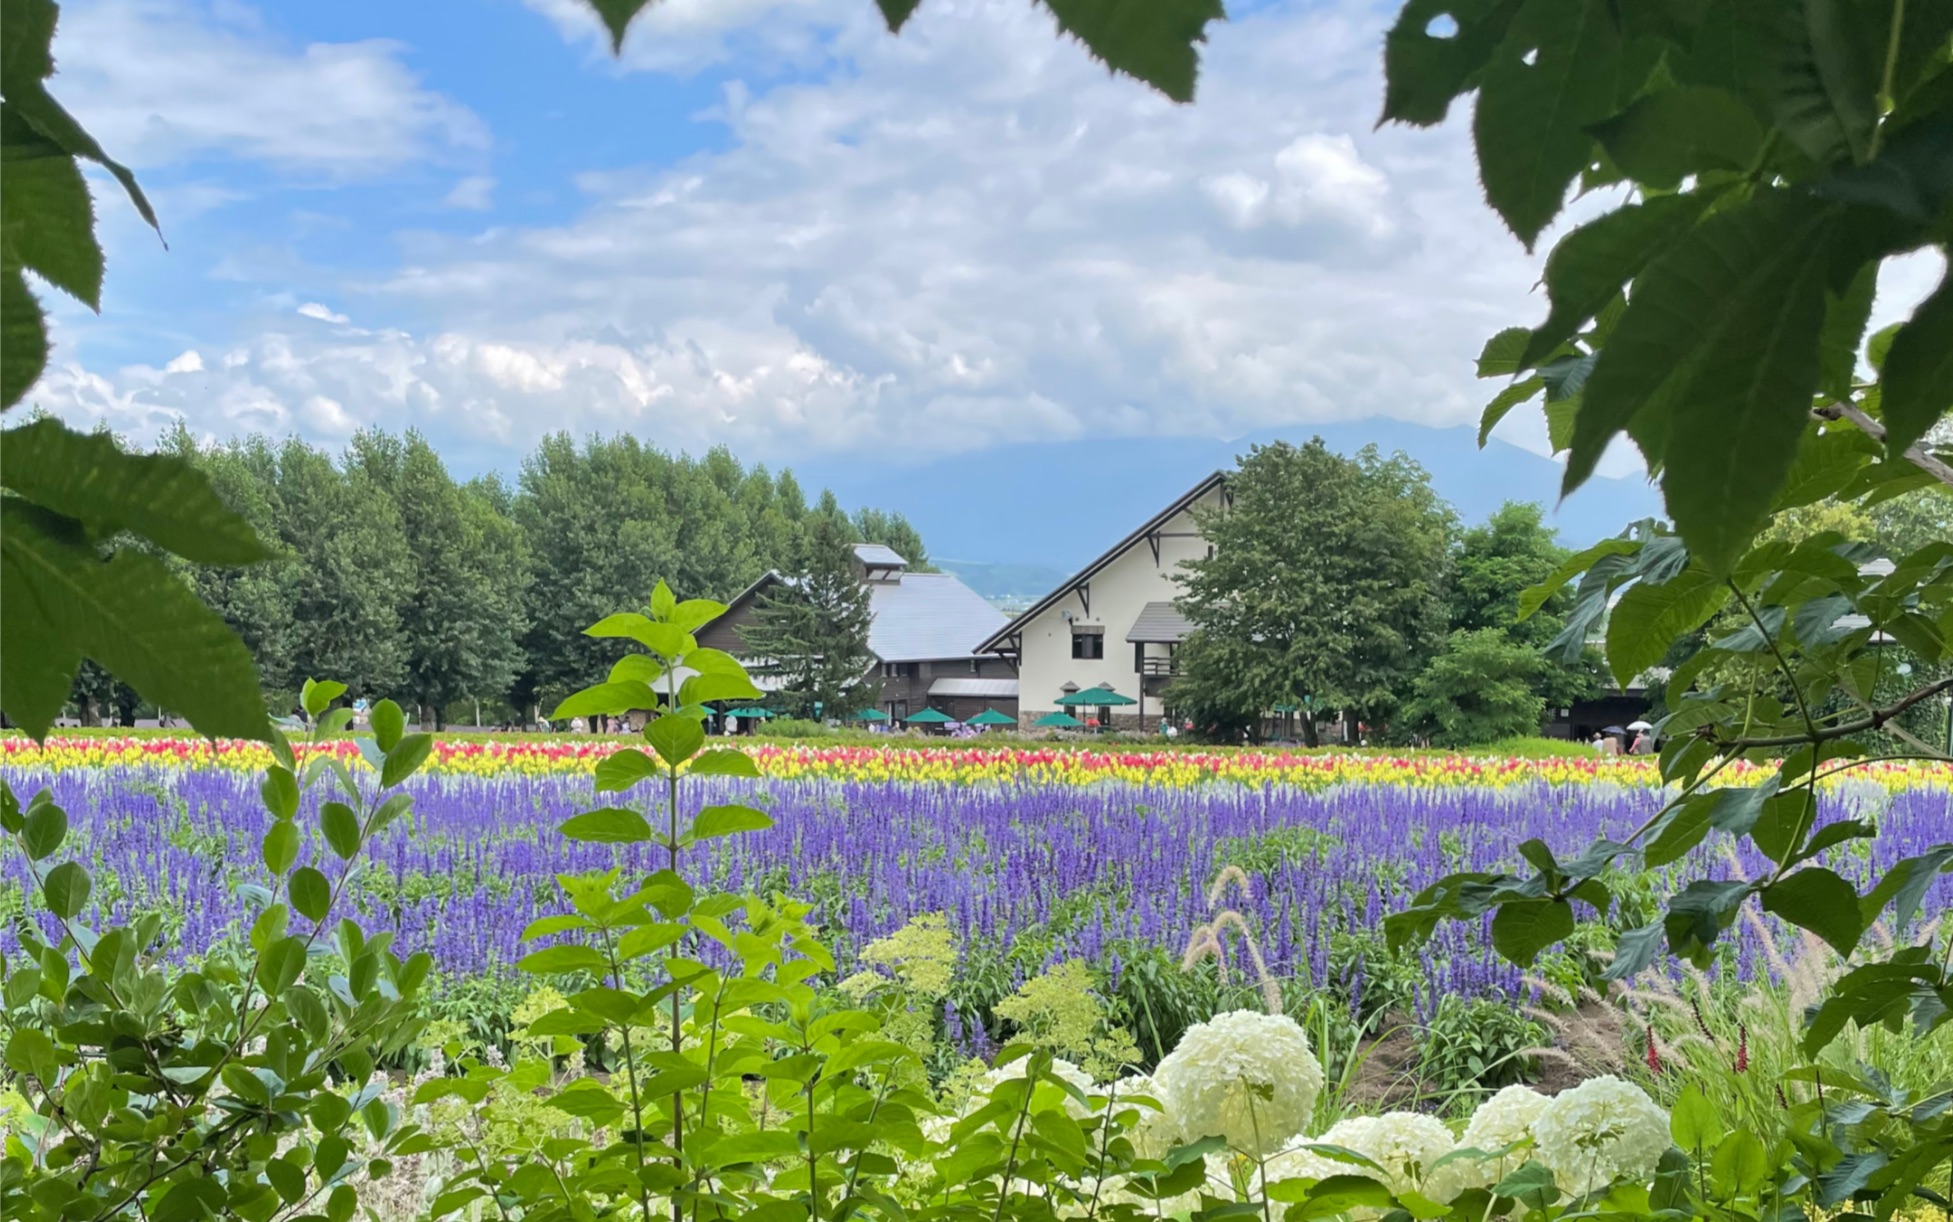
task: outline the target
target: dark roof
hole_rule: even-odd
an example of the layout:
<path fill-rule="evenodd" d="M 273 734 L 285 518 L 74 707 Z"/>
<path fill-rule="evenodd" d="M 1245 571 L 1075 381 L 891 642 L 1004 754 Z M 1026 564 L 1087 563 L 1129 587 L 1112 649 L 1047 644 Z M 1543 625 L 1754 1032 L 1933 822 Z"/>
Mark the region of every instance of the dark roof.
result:
<path fill-rule="evenodd" d="M 1039 600 L 977 646 L 977 652 L 991 652 L 1018 622 L 1026 622 L 1049 609 L 1078 587 L 1087 582 L 1115 559 L 1226 481 L 1226 472 L 1216 471 L 1106 551 L 1067 581 Z"/>
<path fill-rule="evenodd" d="M 1193 630 L 1193 626 L 1169 600 L 1146 603 L 1126 638 L 1129 643 L 1179 643 Z"/>

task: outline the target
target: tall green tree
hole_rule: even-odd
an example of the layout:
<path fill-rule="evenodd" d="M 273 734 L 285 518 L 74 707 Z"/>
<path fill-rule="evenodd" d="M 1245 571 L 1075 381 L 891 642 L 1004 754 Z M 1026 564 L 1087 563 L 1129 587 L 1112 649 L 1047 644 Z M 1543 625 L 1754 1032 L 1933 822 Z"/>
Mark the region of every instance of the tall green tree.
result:
<path fill-rule="evenodd" d="M 853 514 L 852 524 L 861 541 L 888 546 L 906 559 L 911 571 L 926 572 L 934 571 L 921 536 L 904 515 L 871 507 L 861 507 Z"/>
<path fill-rule="evenodd" d="M 780 696 L 794 715 L 835 715 L 875 701 L 878 686 L 870 673 L 876 661 L 867 644 L 872 615 L 869 589 L 859 578 L 851 548 L 855 536 L 845 516 L 835 511 L 810 514 L 800 564 L 789 578 L 760 597 L 751 622 L 741 631 L 745 644 L 755 657 L 765 659 L 757 672 L 780 679 Z"/>
<path fill-rule="evenodd" d="M 1401 713 L 1402 730 L 1440 747 L 1464 747 L 1537 734 L 1547 701 L 1540 691 L 1550 665 L 1537 647 L 1519 642 L 1498 628 L 1454 631 L 1417 676 Z"/>
<path fill-rule="evenodd" d="M 1455 547 L 1446 599 L 1448 626 L 1453 633 L 1495 630 L 1515 644 L 1541 655 L 1533 688 L 1547 706 L 1561 707 L 1596 694 L 1605 680 L 1604 665 L 1597 649 L 1584 649 L 1577 661 L 1565 664 L 1545 658 L 1542 652 L 1563 630 L 1571 592 L 1557 592 L 1529 615 L 1521 616 L 1522 593 L 1546 580 L 1572 553 L 1557 544 L 1536 502 L 1506 502 L 1482 523 L 1462 531 Z M 1474 657 L 1487 658 L 1484 650 L 1474 650 Z"/>
<path fill-rule="evenodd" d="M 1389 720 L 1412 676 L 1441 639 L 1445 626 L 1443 595 L 1453 514 L 1431 489 L 1427 473 L 1402 454 L 1385 458 L 1370 446 L 1351 459 L 1334 453 L 1318 437 L 1301 447 L 1280 443 L 1252 448 L 1229 479 L 1230 507 L 1197 515 L 1213 554 L 1186 564 L 1178 604 L 1196 628 L 1182 650 L 1182 674 L 1168 698 L 1223 722 L 1245 724 L 1277 706 L 1300 706 L 1318 715 L 1333 710 L 1373 723 Z M 1305 716 L 1304 733 L 1315 743 L 1315 717 Z"/>

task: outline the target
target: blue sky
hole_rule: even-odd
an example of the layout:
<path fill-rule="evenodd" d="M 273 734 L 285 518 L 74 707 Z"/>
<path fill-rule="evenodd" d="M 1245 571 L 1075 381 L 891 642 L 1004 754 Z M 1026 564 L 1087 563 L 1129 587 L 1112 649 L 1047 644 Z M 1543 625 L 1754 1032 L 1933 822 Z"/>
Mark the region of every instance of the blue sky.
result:
<path fill-rule="evenodd" d="M 871 0 L 666 0 L 637 24 L 621 58 L 611 57 L 578 0 L 432 0 L 248 5 L 231 0 L 73 0 L 64 7 L 56 90 L 114 154 L 134 164 L 162 213 L 167 252 L 113 193 L 99 193 L 109 270 L 103 315 L 58 307 L 53 368 L 33 397 L 47 409 L 142 440 L 180 418 L 200 435 L 297 434 L 335 448 L 361 426 L 420 427 L 462 472 L 513 468 L 544 432 L 631 432 L 672 450 L 727 444 L 743 459 L 832 470 L 956 470 L 955 457 L 1033 442 L 1090 451 L 1107 438 L 1174 446 L 1379 419 L 1450 428 L 1473 421 L 1494 387 L 1471 378 L 1471 358 L 1493 330 L 1543 316 L 1537 266 L 1481 204 L 1463 114 L 1438 131 L 1374 130 L 1387 4 L 1348 0 L 1240 5 L 1211 30 L 1198 102 L 1183 108 L 1101 70 L 1026 0 L 927 0 L 900 39 L 881 30 Z M 1937 268 L 1911 265 L 1889 275 L 1878 313 L 1896 317 L 1936 279 Z M 1536 452 L 1545 447 L 1536 412 L 1516 412 L 1499 436 Z"/>

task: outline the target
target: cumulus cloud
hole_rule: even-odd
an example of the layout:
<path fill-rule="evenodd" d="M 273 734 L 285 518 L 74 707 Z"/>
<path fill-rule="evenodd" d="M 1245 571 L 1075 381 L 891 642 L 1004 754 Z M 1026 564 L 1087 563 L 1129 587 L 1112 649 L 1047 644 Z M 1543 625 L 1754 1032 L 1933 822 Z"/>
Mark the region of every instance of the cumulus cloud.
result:
<path fill-rule="evenodd" d="M 416 424 L 453 447 L 495 452 L 503 466 L 547 431 L 633 431 L 672 447 L 730 443 L 745 457 L 770 461 L 845 451 L 897 459 L 1042 438 L 1222 435 L 1382 414 L 1444 426 L 1471 421 L 1496 388 L 1471 378 L 1472 360 L 1487 334 L 1545 313 L 1529 292 L 1539 269 L 1482 204 L 1464 122 L 1432 132 L 1372 128 L 1381 93 L 1377 54 L 1387 11 L 1362 1 L 1271 6 L 1212 30 L 1198 103 L 1182 108 L 1102 69 L 1025 0 L 930 0 L 899 39 L 878 28 L 872 5 L 849 3 L 846 14 L 784 0 L 688 6 L 672 0 L 651 12 L 708 40 L 750 36 L 749 21 L 816 32 L 828 67 L 767 88 L 730 84 L 712 118 L 728 129 L 724 148 L 676 164 L 584 176 L 587 209 L 566 224 L 400 235 L 400 265 L 333 290 L 350 312 L 400 325 L 358 333 L 272 321 L 255 337 L 211 337 L 204 349 L 231 353 L 192 380 L 61 367 L 37 396 L 53 408 L 139 433 L 183 414 L 202 432 L 315 430 L 323 440 L 365 423 Z M 348 316 L 311 301 L 299 313 L 344 328 Z"/>
<path fill-rule="evenodd" d="M 61 68 L 60 96 L 105 147 L 139 168 L 219 154 L 271 164 L 286 170 L 338 178 L 370 174 L 419 159 L 486 149 L 485 125 L 465 107 L 424 87 L 400 61 L 402 46 L 381 40 L 292 46 L 265 31 L 253 12 L 233 3 L 209 12 L 188 0 L 93 0 L 64 5 L 54 50 Z"/>

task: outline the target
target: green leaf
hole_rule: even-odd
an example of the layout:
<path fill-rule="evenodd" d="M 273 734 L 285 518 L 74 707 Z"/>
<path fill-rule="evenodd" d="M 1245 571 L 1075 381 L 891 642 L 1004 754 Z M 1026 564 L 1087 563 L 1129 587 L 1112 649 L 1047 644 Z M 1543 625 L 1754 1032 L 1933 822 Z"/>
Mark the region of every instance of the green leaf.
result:
<path fill-rule="evenodd" d="M 1723 1138 L 1716 1148 L 1711 1163 L 1711 1175 L 1720 1193 L 1726 1198 L 1751 1193 L 1762 1184 L 1772 1169 L 1768 1154 L 1760 1139 L 1748 1130 L 1739 1128 Z"/>
<path fill-rule="evenodd" d="M 1638 276 L 1627 310 L 1602 351 L 1585 387 L 1562 488 L 1565 496 L 1585 482 L 1613 438 L 1635 421 L 1638 441 L 1647 438 L 1650 462 L 1662 460 L 1679 390 L 1701 366 L 1734 362 L 1746 369 L 1754 367 L 1759 349 L 1772 349 L 1772 335 L 1760 325 L 1770 306 L 1784 303 L 1787 283 L 1797 282 L 1822 263 L 1815 253 L 1833 224 L 1834 211 L 1816 199 L 1781 191 L 1765 191 L 1744 204 L 1721 210 L 1687 232 Z M 1726 430 L 1717 429 L 1723 418 L 1720 404 L 1705 404 L 1690 413 L 1701 418 L 1698 432 L 1725 433 L 1713 447 L 1721 456 L 1742 452 Z M 1821 317 L 1821 290 L 1812 283 L 1817 305 L 1801 302 L 1801 308 Z M 1815 325 L 1804 358 L 1814 365 Z M 1797 415 L 1800 433 L 1809 396 Z M 1733 351 L 1739 343 L 1753 346 L 1746 354 Z M 1795 433 L 1786 451 L 1794 453 Z"/>
<path fill-rule="evenodd" d="M 1953 407 L 1953 272 L 1949 274 L 1893 337 L 1883 368 L 1880 406 L 1887 433 L 1887 452 L 1896 460 Z"/>
<path fill-rule="evenodd" d="M 1492 937 L 1495 950 L 1508 961 L 1519 966 L 1529 966 L 1542 950 L 1570 935 L 1576 927 L 1571 905 L 1564 901 L 1547 899 L 1512 900 L 1500 906 L 1492 921 Z"/>
<path fill-rule="evenodd" d="M 49 349 L 44 316 L 37 299 L 26 283 L 20 268 L 10 261 L 0 261 L 0 410 L 14 406 L 39 379 L 45 367 Z"/>
<path fill-rule="evenodd" d="M 1523 369 L 1520 359 L 1525 349 L 1530 332 L 1524 327 L 1507 327 L 1490 337 L 1483 346 L 1475 368 L 1479 378 L 1513 375 Z"/>
<path fill-rule="evenodd" d="M 1538 395 L 1545 383 L 1539 377 L 1531 377 L 1508 386 L 1490 401 L 1483 410 L 1478 435 L 1478 445 L 1483 450 L 1493 431 L 1513 407 Z"/>
<path fill-rule="evenodd" d="M 640 813 L 627 809 L 608 807 L 586 812 L 572 817 L 560 825 L 560 832 L 569 839 L 607 843 L 638 843 L 650 840 L 652 835 L 650 826 Z"/>
<path fill-rule="evenodd" d="M 643 752 L 634 748 L 622 748 L 599 761 L 594 770 L 595 789 L 600 793 L 626 790 L 645 779 L 663 774 L 663 769 Z"/>
<path fill-rule="evenodd" d="M 429 733 L 415 733 L 404 736 L 387 752 L 382 769 L 381 783 L 383 787 L 390 788 L 403 782 L 421 767 L 430 755 L 433 745 L 433 735 Z"/>
<path fill-rule="evenodd" d="M 1624 538 L 1609 538 L 1569 557 L 1542 582 L 1521 592 L 1518 602 L 1518 618 L 1522 621 L 1529 618 L 1557 594 L 1570 580 L 1586 571 L 1605 557 L 1634 555 L 1641 550 L 1641 542 Z"/>
<path fill-rule="evenodd" d="M 5 175 L 0 175 L 0 221 L 11 256 L 46 280 L 99 312 L 104 258 L 95 236 L 92 199 L 75 158 L 57 155 L 7 159 Z"/>
<path fill-rule="evenodd" d="M 1855 426 L 1814 422 L 1801 437 L 1797 454 L 1773 507 L 1778 511 L 1814 503 L 1839 494 L 1880 451 L 1878 444 Z"/>
<path fill-rule="evenodd" d="M 1842 295 L 1827 290 L 1824 324 L 1820 334 L 1819 386 L 1822 393 L 1838 400 L 1848 400 L 1853 392 L 1858 356 L 1874 301 L 1878 268 L 1877 260 L 1868 260 L 1851 280 Z"/>
<path fill-rule="evenodd" d="M 650 4 L 652 0 L 584 0 L 599 17 L 608 33 L 613 53 L 620 54 L 629 26 L 638 13 Z"/>
<path fill-rule="evenodd" d="M 627 654 L 613 664 L 608 675 L 608 682 L 615 683 L 635 681 L 643 683 L 654 690 L 659 690 L 657 685 L 667 672 L 658 660 L 647 654 Z"/>
<path fill-rule="evenodd" d="M 659 697 L 651 687 L 640 681 L 625 680 L 609 682 L 583 689 L 562 701 L 549 716 L 551 720 L 563 720 L 578 717 L 618 715 L 638 710 L 650 710 L 658 707 Z"/>
<path fill-rule="evenodd" d="M 126 530 L 198 564 L 252 564 L 268 554 L 247 520 L 224 503 L 206 475 L 175 455 L 130 455 L 108 433 L 79 433 L 47 417 L 0 434 L 0 482 L 42 508 L 89 523 L 102 535 Z"/>
<path fill-rule="evenodd" d="M 323 835 L 332 852 L 341 859 L 350 859 L 358 852 L 362 837 L 360 819 L 351 807 L 342 802 L 328 801 L 321 806 L 321 822 Z"/>
<path fill-rule="evenodd" d="M 744 672 L 735 674 L 723 673 L 710 673 L 695 675 L 685 680 L 681 687 L 680 701 L 681 705 L 698 705 L 718 701 L 756 699 L 763 694 Z"/>
<path fill-rule="evenodd" d="M 66 839 L 69 823 L 64 809 L 49 800 L 31 804 L 22 819 L 21 840 L 29 859 L 35 861 L 43 860 L 55 853 Z"/>
<path fill-rule="evenodd" d="M 295 824 L 289 821 L 277 821 L 266 833 L 261 842 L 261 857 L 268 871 L 275 876 L 282 876 L 291 866 L 295 860 L 300 846 L 300 834 Z"/>
<path fill-rule="evenodd" d="M 690 834 L 694 840 L 703 840 L 770 828 L 774 825 L 773 819 L 763 812 L 747 806 L 727 804 L 707 806 L 700 810 L 691 825 Z"/>
<path fill-rule="evenodd" d="M 76 917 L 86 903 L 92 888 L 92 881 L 86 871 L 76 862 L 68 861 L 55 866 L 45 877 L 43 884 L 48 909 L 64 920 Z"/>
<path fill-rule="evenodd" d="M 1604 979 L 1611 980 L 1631 979 L 1649 966 L 1661 951 L 1666 936 L 1663 923 L 1657 922 L 1624 932 L 1617 939 L 1615 957 L 1604 974 Z"/>
<path fill-rule="evenodd" d="M 392 699 L 383 699 L 374 706 L 369 715 L 369 721 L 375 741 L 381 752 L 390 752 L 405 733 L 404 710 Z"/>
<path fill-rule="evenodd" d="M 293 908 L 301 915 L 315 922 L 323 921 L 331 908 L 331 885 L 323 873 L 311 866 L 302 866 L 292 874 L 289 885 L 289 892 Z"/>
<path fill-rule="evenodd" d="M 1408 0 L 1385 38 L 1386 93 L 1382 119 L 1426 127 L 1443 121 L 1454 98 L 1474 86 L 1520 6 L 1518 0 Z M 1458 27 L 1449 33 L 1433 32 L 1433 23 L 1448 20 Z"/>
<path fill-rule="evenodd" d="M 32 735 L 43 736 L 64 701 L 78 654 L 93 657 L 150 703 L 183 713 L 199 731 L 209 735 L 267 740 L 271 731 L 251 654 L 234 632 L 155 557 L 124 548 L 104 562 L 89 548 L 59 534 L 63 522 L 9 496 L 0 507 L 0 706 Z M 58 689 L 48 686 L 49 677 L 59 678 Z"/>
<path fill-rule="evenodd" d="M 1707 191 L 1681 195 L 1660 196 L 1614 210 L 1568 234 L 1552 249 L 1543 277 L 1552 305 L 1547 320 L 1530 333 L 1517 361 L 1528 369 L 1549 356 L 1610 304 L 1650 261 L 1695 225 L 1712 197 Z"/>
<path fill-rule="evenodd" d="M 601 975 L 607 970 L 607 964 L 602 955 L 592 948 L 572 945 L 559 945 L 532 952 L 517 962 L 519 970 L 533 974 L 561 974 L 577 972 Z"/>
<path fill-rule="evenodd" d="M 677 604 L 666 620 L 687 632 L 694 632 L 724 614 L 728 608 L 726 604 L 706 599 L 689 599 Z M 701 670 L 706 669 L 692 660 L 692 656 L 702 651 L 695 650 L 686 656 L 688 663 Z M 711 653 L 720 653 L 712 649 Z"/>
<path fill-rule="evenodd" d="M 1689 1153 L 1708 1151 L 1722 1141 L 1725 1129 L 1714 1106 L 1695 1083 L 1689 1083 L 1683 1087 L 1672 1108 L 1670 1116 L 1671 1137 L 1677 1147 Z"/>
<path fill-rule="evenodd" d="M 756 763 L 745 752 L 732 748 L 718 748 L 701 753 L 693 758 L 689 770 L 690 774 L 700 776 L 711 775 L 758 779 L 761 775 Z"/>
<path fill-rule="evenodd" d="M 1056 17 L 1060 30 L 1076 38 L 1108 68 L 1147 83 L 1176 102 L 1189 103 L 1193 98 L 1198 68 L 1197 44 L 1204 41 L 1207 22 L 1226 18 L 1221 0 L 1042 0 L 1045 7 Z"/>
<path fill-rule="evenodd" d="M 585 635 L 598 638 L 624 638 L 633 640 L 666 659 L 672 659 L 680 656 L 695 646 L 689 634 L 674 625 L 654 621 L 644 615 L 633 613 L 621 613 L 609 616 L 585 629 Z"/>
<path fill-rule="evenodd" d="M 300 796 L 297 779 L 291 771 L 279 765 L 273 765 L 267 771 L 260 788 L 261 797 L 268 811 L 277 819 L 284 820 L 292 818 L 297 812 Z"/>
<path fill-rule="evenodd" d="M 1627 589 L 1608 614 L 1605 656 L 1618 683 L 1625 688 L 1633 679 L 1660 663 L 1677 638 L 1705 623 L 1729 599 L 1729 587 L 1700 567 L 1692 566 L 1673 579 L 1660 585 L 1642 581 Z"/>
<path fill-rule="evenodd" d="M 34 1076 L 47 1086 L 56 1084 L 60 1068 L 60 1063 L 55 1046 L 49 1036 L 37 1029 L 24 1027 L 14 1031 L 8 1040 L 4 1056 L 5 1064 L 17 1073 Z"/>
<path fill-rule="evenodd" d="M 1612 114 L 1621 86 L 1623 66 L 1620 37 L 1608 0 L 1526 0 L 1484 72 L 1473 127 L 1481 178 L 1488 201 L 1530 251 L 1541 230 L 1559 213 L 1572 182 L 1592 162 L 1594 141 L 1587 128 Z"/>
<path fill-rule="evenodd" d="M 1643 96 L 1622 113 L 1595 126 L 1593 132 L 1615 164 L 1637 182 L 1663 190 L 1674 190 L 1686 177 L 1712 171 L 1742 171 L 1750 168 L 1761 148 L 1765 132 L 1746 102 L 1726 89 L 1682 85 Z"/>
<path fill-rule="evenodd" d="M 1876 921 L 1888 902 L 1894 906 L 1894 924 L 1901 932 L 1909 925 L 1918 908 L 1928 886 L 1936 876 L 1953 868 L 1953 845 L 1941 845 L 1920 855 L 1903 859 L 1891 867 L 1860 903 L 1861 920 L 1868 927 Z"/>
<path fill-rule="evenodd" d="M 298 981 L 304 970 L 307 953 L 306 939 L 294 936 L 279 937 L 265 947 L 257 966 L 257 979 L 268 995 L 281 995 Z"/>
<path fill-rule="evenodd" d="M 1847 160 L 1863 162 L 1867 158 L 1878 115 L 1877 100 L 1879 61 L 1885 49 L 1881 38 L 1871 47 L 1867 22 L 1848 0 L 1787 0 L 1788 19 L 1783 24 L 1773 102 L 1777 123 L 1791 142 L 1820 167 Z"/>
<path fill-rule="evenodd" d="M 704 732 L 699 723 L 690 717 L 677 714 L 667 714 L 656 719 L 643 731 L 647 742 L 667 764 L 675 766 L 691 758 L 704 744 Z"/>
<path fill-rule="evenodd" d="M 332 702 L 348 690 L 345 684 L 330 680 L 321 681 L 307 678 L 301 690 L 301 705 L 310 717 L 317 718 L 327 711 Z"/>
<path fill-rule="evenodd" d="M 1806 867 L 1763 889 L 1759 896 L 1764 910 L 1817 935 L 1843 955 L 1849 955 L 1865 932 L 1858 897 L 1851 884 L 1832 871 L 1819 867 Z"/>

